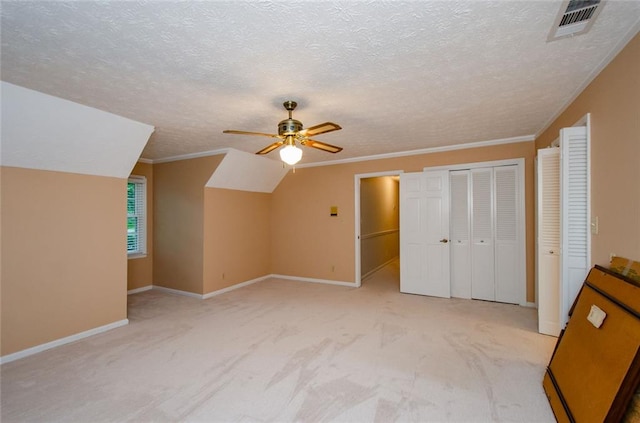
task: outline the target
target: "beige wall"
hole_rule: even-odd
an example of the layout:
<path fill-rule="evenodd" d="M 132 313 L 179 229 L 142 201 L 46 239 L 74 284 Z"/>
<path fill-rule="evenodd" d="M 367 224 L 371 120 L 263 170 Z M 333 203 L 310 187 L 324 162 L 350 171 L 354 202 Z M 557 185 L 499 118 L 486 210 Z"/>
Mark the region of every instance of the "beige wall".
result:
<path fill-rule="evenodd" d="M 214 188 L 205 188 L 204 207 L 204 256 L 203 281 L 205 294 L 237 284 L 270 274 L 270 194 Z"/>
<path fill-rule="evenodd" d="M 153 285 L 153 230 L 154 226 L 153 215 L 153 166 L 150 164 L 138 162 L 131 173 L 131 175 L 142 176 L 146 177 L 147 191 L 146 190 L 147 224 L 146 239 L 147 253 L 146 257 L 133 258 L 129 258 L 127 262 L 127 286 L 128 290 L 149 286 Z"/>
<path fill-rule="evenodd" d="M 636 35 L 631 41 L 536 141 L 536 148 L 544 148 L 557 138 L 561 128 L 571 126 L 587 113 L 591 113 L 591 176 L 592 216 L 599 218 L 599 234 L 592 236 L 592 264 L 608 265 L 610 252 L 640 261 L 640 35 Z"/>
<path fill-rule="evenodd" d="M 126 252 L 126 179 L 7 167 L 1 167 L 1 190 L 2 214 L 1 324 L 2 356 L 120 320 L 126 318 L 127 261 Z"/>
<path fill-rule="evenodd" d="M 354 207 L 354 175 L 367 173 L 397 170 L 408 172 L 422 171 L 425 166 L 436 166 L 517 158 L 525 158 L 526 245 L 527 249 L 527 301 L 535 301 L 534 268 L 534 208 L 533 161 L 535 149 L 533 141 L 501 145 L 362 162 L 299 169 L 294 173 L 288 173 L 272 195 L 272 233 L 271 256 L 273 273 L 331 280 L 355 282 Z M 330 206 L 339 206 L 338 218 L 329 216 Z"/>
<path fill-rule="evenodd" d="M 127 274 L 131 288 L 153 284 L 202 294 L 271 273 L 331 280 L 355 282 L 354 174 L 398 170 L 417 172 L 424 167 L 525 157 L 527 272 L 527 301 L 534 301 L 534 236 L 533 159 L 536 148 L 547 147 L 557 136 L 560 128 L 572 125 L 588 112 L 592 117 L 592 215 L 599 217 L 600 233 L 593 236 L 592 263 L 607 264 L 610 252 L 640 260 L 640 34 L 636 36 L 534 143 L 521 143 L 321 167 L 302 168 L 287 175 L 272 195 L 203 188 L 223 155 L 138 167 L 132 172 L 149 172 L 151 206 L 148 247 L 152 256 L 145 261 L 126 261 L 126 179 L 7 167 L 0 168 L 0 179 L 2 212 L 0 216 L 0 355 L 5 355 L 126 318 Z M 339 206 L 339 216 L 330 217 L 330 206 Z"/>
<path fill-rule="evenodd" d="M 361 255 L 361 274 L 363 278 L 370 273 L 399 255 L 399 181 L 397 177 L 387 176 L 360 179 L 360 215 Z"/>
<path fill-rule="evenodd" d="M 287 174 L 272 194 L 271 225 L 271 261 L 273 274 L 340 281 L 354 282 L 354 171 L 348 166 L 327 166 L 299 169 L 294 173 Z M 331 206 L 338 206 L 338 216 L 330 216 Z"/>
<path fill-rule="evenodd" d="M 204 194 L 206 183 L 221 161 L 224 155 L 217 155 L 200 158 L 155 164 L 153 171 L 154 182 L 153 203 L 154 218 L 153 259 L 153 271 L 154 285 L 200 294 L 203 293 Z"/>

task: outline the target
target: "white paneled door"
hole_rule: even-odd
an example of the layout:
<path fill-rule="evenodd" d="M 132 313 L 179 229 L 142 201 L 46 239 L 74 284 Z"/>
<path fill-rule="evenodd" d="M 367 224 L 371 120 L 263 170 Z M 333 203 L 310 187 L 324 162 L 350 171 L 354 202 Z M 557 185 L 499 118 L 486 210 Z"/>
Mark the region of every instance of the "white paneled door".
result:
<path fill-rule="evenodd" d="M 400 292 L 450 298 L 449 261 L 449 172 L 444 170 L 427 172 L 405 173 L 400 175 L 400 257 L 401 271 Z"/>

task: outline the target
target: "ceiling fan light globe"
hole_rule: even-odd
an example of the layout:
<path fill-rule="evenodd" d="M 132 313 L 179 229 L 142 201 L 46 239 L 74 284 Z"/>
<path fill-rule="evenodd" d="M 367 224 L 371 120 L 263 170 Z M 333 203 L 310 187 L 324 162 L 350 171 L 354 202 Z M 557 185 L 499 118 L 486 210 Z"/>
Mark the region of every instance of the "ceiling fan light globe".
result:
<path fill-rule="evenodd" d="M 302 150 L 294 145 L 288 145 L 280 150 L 280 156 L 282 160 L 286 163 L 290 165 L 294 165 L 299 162 L 302 156 Z"/>

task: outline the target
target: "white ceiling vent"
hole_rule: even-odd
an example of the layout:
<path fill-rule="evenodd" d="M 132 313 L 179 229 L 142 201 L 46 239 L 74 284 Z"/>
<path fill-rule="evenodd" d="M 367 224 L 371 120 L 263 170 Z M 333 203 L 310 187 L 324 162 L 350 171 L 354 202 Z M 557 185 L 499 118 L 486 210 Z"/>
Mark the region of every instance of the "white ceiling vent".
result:
<path fill-rule="evenodd" d="M 567 0 L 562 3 L 560 11 L 549 34 L 548 41 L 551 41 L 570 36 L 586 33 L 591 27 L 597 16 L 600 12 L 605 3 L 600 0 Z"/>

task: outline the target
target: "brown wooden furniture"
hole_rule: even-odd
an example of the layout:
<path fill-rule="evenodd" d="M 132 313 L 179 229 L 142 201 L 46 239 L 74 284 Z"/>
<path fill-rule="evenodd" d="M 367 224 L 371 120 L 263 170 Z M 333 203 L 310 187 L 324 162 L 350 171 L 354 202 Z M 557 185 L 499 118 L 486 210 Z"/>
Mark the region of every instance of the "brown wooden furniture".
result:
<path fill-rule="evenodd" d="M 640 382 L 640 287 L 636 282 L 596 265 L 590 272 L 571 310 L 569 322 L 560 336 L 543 380 L 543 386 L 558 422 L 619 422 Z M 607 314 L 599 329 L 587 319 L 593 304 Z"/>

